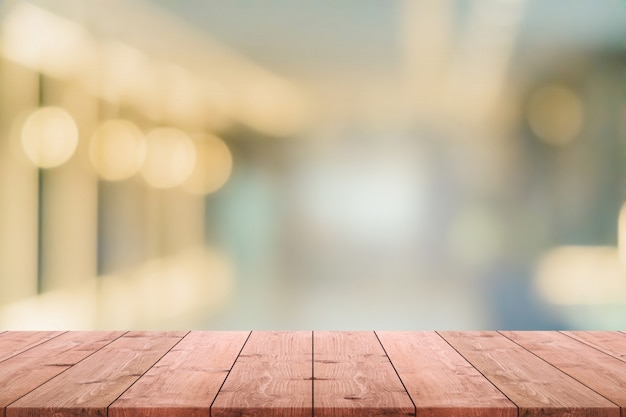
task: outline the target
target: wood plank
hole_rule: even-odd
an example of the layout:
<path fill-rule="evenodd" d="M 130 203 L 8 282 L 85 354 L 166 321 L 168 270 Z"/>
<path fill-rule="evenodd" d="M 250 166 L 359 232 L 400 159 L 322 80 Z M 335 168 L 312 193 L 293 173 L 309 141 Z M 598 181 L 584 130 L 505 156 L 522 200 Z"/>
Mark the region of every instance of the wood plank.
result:
<path fill-rule="evenodd" d="M 518 410 L 515 405 L 444 340 L 435 332 L 386 332 L 375 332 L 413 402 L 418 416 L 431 417 L 518 417 Z"/>
<path fill-rule="evenodd" d="M 0 335 L 0 362 L 1 362 L 57 336 L 64 332 L 59 331 L 10 331 Z"/>
<path fill-rule="evenodd" d="M 252 332 L 211 408 L 211 417 L 228 417 L 241 416 L 260 417 L 265 416 L 288 417 L 310 417 L 312 408 L 312 332 Z"/>
<path fill-rule="evenodd" d="M 108 406 L 176 344 L 187 332 L 129 332 L 18 400 L 6 408 L 6 417 L 53 417 L 106 416 Z"/>
<path fill-rule="evenodd" d="M 561 333 L 563 333 L 586 344 L 626 362 L 626 334 L 621 332 L 601 331 L 566 331 Z"/>
<path fill-rule="evenodd" d="M 504 335 L 533 353 L 618 405 L 623 409 L 626 407 L 626 363 L 616 358 L 558 332 L 537 332 L 500 332 Z"/>
<path fill-rule="evenodd" d="M 535 416 L 548 415 L 552 416 L 583 417 L 619 417 L 620 413 L 619 407 L 502 335 L 496 332 L 439 332 L 442 336 L 464 357 L 520 408 L 520 416 Z"/>
<path fill-rule="evenodd" d="M 208 416 L 211 405 L 243 346 L 250 332 L 203 332 L 199 331 L 190 333 L 158 362 L 113 404 L 109 408 L 108 417 L 193 417 Z"/>
<path fill-rule="evenodd" d="M 5 417 L 5 407 L 80 361 L 120 336 L 124 332 L 67 332 L 8 359 L 0 363 L 0 417 Z"/>
<path fill-rule="evenodd" d="M 383 349 L 374 332 L 314 332 L 314 415 L 319 417 L 334 416 L 415 416 L 415 408 Z"/>

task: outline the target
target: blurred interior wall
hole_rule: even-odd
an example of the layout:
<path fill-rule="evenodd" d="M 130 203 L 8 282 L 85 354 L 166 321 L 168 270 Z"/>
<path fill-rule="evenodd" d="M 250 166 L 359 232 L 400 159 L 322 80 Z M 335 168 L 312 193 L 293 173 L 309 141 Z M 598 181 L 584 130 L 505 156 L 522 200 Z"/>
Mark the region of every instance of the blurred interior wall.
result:
<path fill-rule="evenodd" d="M 56 106 L 66 109 L 76 122 L 79 138 L 77 148 L 71 158 L 59 167 L 43 170 L 39 176 L 41 183 L 41 211 L 40 220 L 41 237 L 40 278 L 42 291 L 73 288 L 96 276 L 97 246 L 97 176 L 88 164 L 88 139 L 96 126 L 98 114 L 97 100 L 73 83 L 52 82 L 47 80 L 43 83 L 41 101 L 44 106 Z"/>
<path fill-rule="evenodd" d="M 38 75 L 32 71 L 6 60 L 0 60 L 0 146 L 0 231 L 0 288 L 0 305 L 37 294 L 38 256 L 38 170 L 19 149 L 19 121 L 23 121 L 26 113 L 37 105 L 38 97 Z"/>

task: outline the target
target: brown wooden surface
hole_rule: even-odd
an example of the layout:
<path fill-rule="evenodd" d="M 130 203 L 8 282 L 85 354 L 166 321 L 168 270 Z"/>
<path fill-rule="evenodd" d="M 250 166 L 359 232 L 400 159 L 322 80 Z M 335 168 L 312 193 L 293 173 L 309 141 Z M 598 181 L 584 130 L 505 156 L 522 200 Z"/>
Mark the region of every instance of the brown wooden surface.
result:
<path fill-rule="evenodd" d="M 249 416 L 253 417 L 270 416 L 311 417 L 312 399 L 312 332 L 252 332 L 215 400 L 211 410 L 211 417 Z"/>
<path fill-rule="evenodd" d="M 68 332 L 38 345 L 18 355 L 10 358 L 0 363 L 0 417 L 5 417 L 5 407 L 57 375 L 61 373 L 120 336 L 124 332 Z"/>
<path fill-rule="evenodd" d="M 561 416 L 618 417 L 626 402 L 626 334 L 618 332 L 255 332 L 16 332 L 0 332 L 0 417 L 29 416 L 71 417 L 82 416 L 140 417 L 315 416 L 319 417 L 376 416 L 468 417 Z"/>
<path fill-rule="evenodd" d="M 374 332 L 314 332 L 314 414 L 319 417 L 330 416 L 408 416 L 415 415 L 415 408 L 393 368 Z"/>
<path fill-rule="evenodd" d="M 106 416 L 108 406 L 145 372 L 151 367 L 184 336 L 187 332 L 129 332 L 64 372 L 29 393 L 6 408 L 6 417 L 33 417 Z"/>
<path fill-rule="evenodd" d="M 619 407 L 517 344 L 497 332 L 441 332 L 440 334 L 466 359 L 520 408 L 520 416 L 537 416 L 548 415 L 553 416 L 620 417 Z"/>
<path fill-rule="evenodd" d="M 622 332 L 598 331 L 568 331 L 563 333 L 571 337 L 619 359 L 626 361 L 626 335 Z"/>
<path fill-rule="evenodd" d="M 0 362 L 27 350 L 63 333 L 58 331 L 57 332 L 41 331 L 36 332 L 24 331 L 16 331 L 14 332 L 7 332 L 0 334 Z"/>
<path fill-rule="evenodd" d="M 554 332 L 501 332 L 507 337 L 532 352 L 536 355 L 574 378 L 583 384 L 589 387 L 622 408 L 626 407 L 626 363 L 616 358 L 571 338 L 566 335 Z M 581 366 L 584 362 L 585 366 Z"/>
<path fill-rule="evenodd" d="M 109 408 L 109 417 L 191 417 L 208 416 L 210 407 L 246 340 L 250 332 L 191 332 L 173 348 L 114 403 Z"/>
<path fill-rule="evenodd" d="M 417 415 L 425 417 L 517 417 L 518 411 L 516 406 L 490 382 L 486 379 L 442 338 L 434 332 L 375 332 L 416 407 Z"/>

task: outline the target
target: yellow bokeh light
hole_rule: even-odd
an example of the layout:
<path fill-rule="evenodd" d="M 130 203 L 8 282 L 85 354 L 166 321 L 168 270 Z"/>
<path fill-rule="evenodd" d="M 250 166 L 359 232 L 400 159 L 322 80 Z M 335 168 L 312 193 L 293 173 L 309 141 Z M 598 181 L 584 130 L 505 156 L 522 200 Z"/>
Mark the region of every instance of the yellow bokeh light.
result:
<path fill-rule="evenodd" d="M 565 246 L 555 248 L 544 255 L 538 264 L 535 285 L 540 295 L 549 302 L 559 305 L 585 305 L 617 303 L 623 303 L 626 299 L 626 274 L 615 247 L 603 246 Z"/>
<path fill-rule="evenodd" d="M 96 58 L 94 42 L 84 27 L 72 21 L 29 2 L 14 2 L 14 6 L 9 9 L 2 23 L 2 37 L 0 41 L 2 53 L 5 57 L 26 67 L 39 71 L 57 78 L 68 78 L 89 71 Z"/>
<path fill-rule="evenodd" d="M 196 163 L 190 177 L 184 184 L 185 189 L 191 193 L 196 194 L 207 194 L 216 191 L 224 185 L 230 176 L 232 169 L 232 155 L 227 145 L 220 138 L 213 136 L 208 136 L 195 141 L 197 156 Z"/>
<path fill-rule="evenodd" d="M 582 128 L 584 116 L 584 107 L 582 102 L 578 95 L 569 89 L 558 85 L 548 85 L 537 90 L 531 97 L 528 108 L 528 121 L 533 131 L 539 138 L 552 145 L 560 146 L 568 143 L 575 138 Z"/>
<path fill-rule="evenodd" d="M 90 159 L 94 168 L 103 179 L 111 181 L 123 180 L 132 176 L 138 171 L 145 157 L 145 142 L 142 132 L 133 124 L 124 120 L 111 120 L 105 122 L 98 127 L 92 136 L 89 149 Z"/>
<path fill-rule="evenodd" d="M 191 174 L 195 164 L 196 158 L 196 151 L 192 141 L 185 133 L 177 129 L 171 128 L 158 128 L 153 130 L 146 135 L 146 154 L 145 159 L 141 168 L 141 174 L 148 183 L 154 187 L 159 188 L 170 188 L 180 185 L 188 179 Z"/>
<path fill-rule="evenodd" d="M 78 139 L 78 130 L 75 122 L 68 112 L 61 108 L 55 107 L 44 107 L 36 110 L 27 118 L 23 126 L 21 134 L 22 146 L 27 156 L 33 163 L 42 168 L 51 168 L 61 165 L 71 157 L 77 147 Z"/>

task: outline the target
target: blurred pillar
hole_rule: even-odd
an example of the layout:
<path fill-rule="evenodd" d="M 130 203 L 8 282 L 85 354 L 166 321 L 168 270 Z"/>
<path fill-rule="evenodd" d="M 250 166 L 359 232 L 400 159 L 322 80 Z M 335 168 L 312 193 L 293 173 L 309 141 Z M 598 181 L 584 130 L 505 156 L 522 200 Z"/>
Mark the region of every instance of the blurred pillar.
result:
<path fill-rule="evenodd" d="M 146 214 L 144 208 L 144 191 L 143 184 L 136 178 L 116 182 L 100 181 L 98 192 L 98 275 L 105 275 L 125 270 L 141 264 L 145 259 L 145 253 L 143 233 Z"/>
<path fill-rule="evenodd" d="M 205 216 L 204 197 L 190 194 L 177 187 L 170 189 L 159 189 L 147 188 L 145 227 L 145 243 L 148 258 L 156 258 L 175 254 L 187 248 L 204 245 Z"/>
<path fill-rule="evenodd" d="M 205 213 L 204 202 L 204 198 L 200 196 L 190 194 L 178 188 L 164 192 L 164 208 L 163 212 L 164 218 L 164 235 L 167 246 L 166 248 L 169 253 L 174 253 L 189 247 L 204 245 L 204 236 L 205 226 L 204 217 Z"/>
<path fill-rule="evenodd" d="M 491 122 L 494 112 L 498 110 L 499 100 L 506 85 L 506 77 L 525 7 L 525 1 L 511 1 L 489 2 L 473 0 L 470 4 L 466 19 L 465 27 L 460 35 L 457 50 L 446 76 L 444 94 L 445 106 L 448 111 L 457 115 L 461 121 L 469 125 L 481 125 Z"/>
<path fill-rule="evenodd" d="M 75 287 L 85 281 L 96 276 L 97 250 L 97 177 L 89 165 L 88 154 L 88 143 L 97 122 L 97 100 L 89 95 L 76 84 L 56 82 L 47 82 L 43 92 L 45 104 L 64 107 L 72 116 L 78 127 L 79 139 L 77 148 L 73 156 L 61 166 L 43 172 L 41 231 L 42 290 L 46 291 L 56 289 Z"/>
<path fill-rule="evenodd" d="M 9 61 L 0 60 L 0 305 L 36 294 L 37 290 L 38 230 L 38 182 L 37 168 L 26 158 L 19 145 L 20 126 L 24 113 L 36 106 L 38 94 L 38 74 Z"/>
<path fill-rule="evenodd" d="M 453 6 L 449 0 L 424 0 L 420 1 L 406 0 L 402 12 L 403 24 L 401 28 L 402 40 L 405 53 L 405 65 L 409 97 L 409 108 L 416 112 L 412 116 L 424 117 L 428 118 L 436 115 L 440 105 L 442 83 L 449 65 L 454 45 Z"/>

